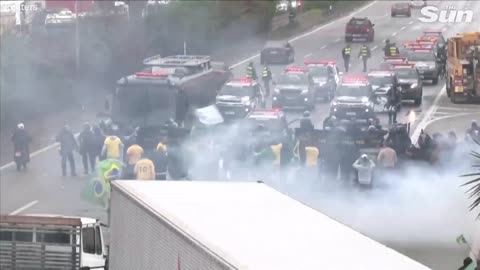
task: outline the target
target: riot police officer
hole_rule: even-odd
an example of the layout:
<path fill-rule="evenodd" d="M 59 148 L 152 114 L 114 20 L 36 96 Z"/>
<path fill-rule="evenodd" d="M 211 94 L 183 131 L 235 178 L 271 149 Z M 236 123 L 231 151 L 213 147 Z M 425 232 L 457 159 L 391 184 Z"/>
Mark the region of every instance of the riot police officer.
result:
<path fill-rule="evenodd" d="M 389 49 L 389 56 L 398 56 L 399 54 L 399 50 L 395 43 L 391 43 Z"/>
<path fill-rule="evenodd" d="M 349 44 L 347 44 L 342 50 L 342 55 L 344 62 L 345 72 L 348 72 L 349 68 L 349 65 L 351 53 L 351 48 Z"/>
<path fill-rule="evenodd" d="M 386 56 L 390 56 L 390 41 L 391 40 L 387 39 L 385 41 L 385 46 L 383 50 L 384 50 L 384 55 Z"/>
<path fill-rule="evenodd" d="M 367 70 L 367 62 L 368 60 L 371 56 L 371 52 L 367 45 L 364 43 L 360 49 L 359 54 L 359 58 L 361 58 L 363 62 L 363 72 L 366 72 Z"/>
<path fill-rule="evenodd" d="M 266 91 L 266 95 L 269 96 L 270 96 L 270 82 L 272 78 L 272 74 L 268 66 L 266 64 L 263 68 L 262 73 L 262 79 L 264 83 L 264 86 Z"/>
<path fill-rule="evenodd" d="M 310 118 L 311 115 L 309 111 L 305 111 L 303 114 L 303 116 L 300 120 L 300 129 L 307 130 L 313 130 L 314 128 L 314 126 Z"/>
<path fill-rule="evenodd" d="M 257 76 L 255 68 L 253 64 L 253 62 L 250 62 L 247 67 L 246 70 L 247 77 L 252 79 L 255 80 L 257 79 Z"/>

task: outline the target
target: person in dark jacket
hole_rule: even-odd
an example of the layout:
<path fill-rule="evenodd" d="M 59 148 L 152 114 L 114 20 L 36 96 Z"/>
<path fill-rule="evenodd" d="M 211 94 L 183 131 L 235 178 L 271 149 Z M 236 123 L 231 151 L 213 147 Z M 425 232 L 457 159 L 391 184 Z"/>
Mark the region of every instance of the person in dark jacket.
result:
<path fill-rule="evenodd" d="M 156 149 L 153 153 L 151 159 L 153 161 L 155 169 L 156 180 L 167 180 L 168 162 L 167 148 L 165 144 L 159 143 Z"/>
<path fill-rule="evenodd" d="M 464 270 L 473 263 L 473 261 L 470 257 L 466 257 L 463 261 L 463 267 L 462 265 L 459 269 L 458 267 L 458 270 Z"/>
<path fill-rule="evenodd" d="M 105 137 L 102 132 L 102 129 L 98 126 L 94 126 L 93 129 L 94 138 L 95 144 L 94 148 L 95 158 L 97 158 L 98 156 L 99 161 L 103 160 L 103 157 L 101 157 L 101 154 L 103 146 L 105 141 Z"/>
<path fill-rule="evenodd" d="M 96 155 L 96 145 L 95 136 L 89 123 L 85 123 L 82 131 L 79 135 L 78 139 L 79 143 L 79 152 L 82 157 L 82 160 L 85 174 L 89 174 L 89 166 L 92 173 L 95 171 Z"/>
<path fill-rule="evenodd" d="M 310 130 L 314 129 L 314 126 L 312 122 L 310 117 L 311 115 L 309 111 L 305 111 L 303 114 L 303 116 L 300 120 L 300 125 L 299 123 L 300 129 L 306 130 Z"/>
<path fill-rule="evenodd" d="M 71 173 L 72 176 L 76 176 L 75 166 L 75 162 L 73 152 L 78 151 L 78 147 L 76 139 L 69 126 L 65 125 L 57 136 L 56 140 L 60 145 L 61 164 L 63 176 L 66 176 L 67 168 L 67 158 L 70 165 Z"/>
<path fill-rule="evenodd" d="M 25 129 L 23 123 L 19 123 L 12 136 L 12 140 L 14 148 L 14 159 L 18 158 L 16 153 L 20 152 L 20 155 L 25 159 L 24 162 L 18 162 L 17 165 L 17 170 L 20 171 L 22 164 L 24 169 L 26 169 L 26 165 L 30 160 L 30 158 L 29 145 L 31 141 L 31 137 Z"/>

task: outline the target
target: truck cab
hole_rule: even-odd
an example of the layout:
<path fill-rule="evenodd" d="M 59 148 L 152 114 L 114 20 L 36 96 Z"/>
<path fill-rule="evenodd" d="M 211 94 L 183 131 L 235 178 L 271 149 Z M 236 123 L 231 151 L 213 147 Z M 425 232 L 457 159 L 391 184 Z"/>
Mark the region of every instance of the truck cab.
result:
<path fill-rule="evenodd" d="M 480 32 L 475 32 L 473 33 L 462 33 L 454 37 L 448 38 L 447 53 L 447 81 L 446 86 L 447 94 L 453 103 L 469 101 L 480 101 Z"/>
<path fill-rule="evenodd" d="M 5 269 L 94 269 L 105 269 L 108 252 L 105 245 L 105 241 L 99 220 L 85 217 L 73 217 L 54 215 L 16 215 L 11 216 L 0 216 L 0 224 L 2 229 L 0 233 L 0 268 Z"/>

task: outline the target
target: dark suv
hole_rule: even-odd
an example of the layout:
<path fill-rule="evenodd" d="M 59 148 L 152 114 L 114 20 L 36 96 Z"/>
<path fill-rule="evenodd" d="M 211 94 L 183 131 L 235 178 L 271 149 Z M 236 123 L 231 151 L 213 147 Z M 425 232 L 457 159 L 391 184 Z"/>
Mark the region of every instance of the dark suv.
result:
<path fill-rule="evenodd" d="M 330 114 L 335 116 L 339 119 L 347 119 L 351 120 L 366 119 L 370 119 L 375 118 L 374 105 L 372 101 L 373 93 L 372 87 L 369 82 L 367 76 L 359 76 L 349 75 L 343 77 L 341 83 L 337 88 L 335 97 L 330 106 Z"/>
<path fill-rule="evenodd" d="M 315 92 L 313 80 L 309 72 L 308 68 L 292 67 L 286 69 L 274 82 L 274 88 L 272 100 L 272 107 L 276 108 L 281 107 L 299 107 L 311 110 L 315 107 Z"/>
<path fill-rule="evenodd" d="M 355 39 L 365 39 L 366 41 L 371 42 L 374 40 L 375 31 L 374 30 L 374 24 L 367 18 L 358 18 L 352 17 L 346 26 L 345 35 L 345 41 L 347 42 L 351 42 Z"/>
<path fill-rule="evenodd" d="M 294 50 L 290 43 L 287 41 L 268 41 L 265 45 L 260 54 L 260 60 L 261 64 L 286 64 L 293 63 L 295 55 Z"/>

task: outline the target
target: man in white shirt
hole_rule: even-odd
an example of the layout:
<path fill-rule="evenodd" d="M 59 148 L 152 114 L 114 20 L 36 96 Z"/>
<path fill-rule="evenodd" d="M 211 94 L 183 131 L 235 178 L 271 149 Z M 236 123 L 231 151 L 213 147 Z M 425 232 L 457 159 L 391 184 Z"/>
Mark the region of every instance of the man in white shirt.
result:
<path fill-rule="evenodd" d="M 358 159 L 357 159 L 353 165 L 353 167 L 357 170 L 358 174 L 358 182 L 361 184 L 366 185 L 370 185 L 372 181 L 372 178 L 373 170 L 375 167 L 375 163 L 365 154 L 364 154 Z"/>

